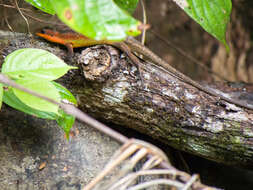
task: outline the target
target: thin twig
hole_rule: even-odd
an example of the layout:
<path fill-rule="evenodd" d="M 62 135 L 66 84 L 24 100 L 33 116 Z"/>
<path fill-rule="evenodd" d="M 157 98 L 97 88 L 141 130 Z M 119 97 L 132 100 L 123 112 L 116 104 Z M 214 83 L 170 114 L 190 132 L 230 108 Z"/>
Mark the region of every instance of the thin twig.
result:
<path fill-rule="evenodd" d="M 77 108 L 72 105 L 68 104 L 61 103 L 57 102 L 54 100 L 45 96 L 41 95 L 22 86 L 17 84 L 13 81 L 9 79 L 9 78 L 2 74 L 0 74 L 0 82 L 13 87 L 22 91 L 30 94 L 40 98 L 49 102 L 56 105 L 60 106 L 65 112 L 74 116 L 78 119 L 93 127 L 102 132 L 108 135 L 113 138 L 119 142 L 124 143 L 128 141 L 128 138 L 115 131 L 111 129 L 105 125 L 94 119 L 86 114 L 82 112 Z"/>
<path fill-rule="evenodd" d="M 227 80 L 223 75 L 222 77 L 219 73 L 215 72 L 209 68 L 203 63 L 199 61 L 192 56 L 188 54 L 182 49 L 179 47 L 178 47 L 170 41 L 166 39 L 160 35 L 155 31 L 154 30 L 150 30 L 151 33 L 153 34 L 159 39 L 163 42 L 170 47 L 174 49 L 180 54 L 185 57 L 190 61 L 196 64 L 205 69 L 209 72 L 223 80 L 227 82 L 228 82 L 228 78 Z"/>
<path fill-rule="evenodd" d="M 137 150 L 138 150 L 138 146 L 134 145 L 132 145 L 118 156 L 113 162 L 109 162 L 106 166 L 101 173 L 100 173 L 87 185 L 82 189 L 85 190 L 90 190 L 101 180 L 110 172 L 123 161 L 129 157 L 131 155 Z"/>
<path fill-rule="evenodd" d="M 134 164 L 135 166 L 137 163 L 138 162 L 148 154 L 148 149 L 144 147 L 142 149 L 141 147 L 130 160 L 130 162 Z"/>
<path fill-rule="evenodd" d="M 141 169 L 144 170 L 146 170 L 154 167 L 160 164 L 160 163 L 164 160 L 157 155 L 155 155 L 153 156 L 146 161 L 143 165 Z"/>
<path fill-rule="evenodd" d="M 191 178 L 185 185 L 182 189 L 183 190 L 188 190 L 195 181 L 198 180 L 199 176 L 200 175 L 194 174 Z"/>
<path fill-rule="evenodd" d="M 141 2 L 141 4 L 143 15 L 143 23 L 146 27 L 147 21 L 147 17 L 144 1 L 143 0 L 139 1 Z M 141 41 L 142 45 L 145 45 L 146 33 L 147 28 L 145 27 L 144 27 L 142 32 L 142 36 Z"/>
<path fill-rule="evenodd" d="M 65 26 L 66 26 L 66 25 L 62 23 L 53 22 L 49 21 L 51 22 L 43 20 L 32 16 L 32 15 L 29 14 L 24 12 L 23 14 L 27 16 L 28 17 L 29 17 L 34 20 L 42 23 L 54 25 Z"/>
<path fill-rule="evenodd" d="M 133 173 L 131 173 L 126 176 L 115 183 L 109 190 L 117 189 L 118 188 L 122 186 L 124 185 L 122 184 L 126 184 L 129 180 L 131 182 L 136 179 L 136 178 L 140 176 L 151 175 L 170 175 L 175 176 L 178 174 L 174 171 L 163 169 L 153 169 L 151 170 L 143 170 Z"/>
<path fill-rule="evenodd" d="M 8 8 L 17 9 L 16 7 L 11 5 L 5 4 L 0 3 L 0 7 L 1 6 Z M 27 11 L 31 11 L 31 10 L 23 8 L 20 8 L 20 10 Z"/>
<path fill-rule="evenodd" d="M 17 0 L 14 0 L 16 5 L 16 7 L 18 11 L 25 21 L 27 26 L 28 32 L 30 35 L 31 35 L 29 23 L 27 19 L 23 14 L 18 5 Z"/>
<path fill-rule="evenodd" d="M 23 14 L 27 16 L 28 17 L 29 17 L 34 20 L 42 23 L 49 24 L 53 25 L 66 26 L 65 24 L 56 22 L 46 21 L 35 17 L 25 12 L 31 12 L 31 11 L 30 9 L 20 8 L 20 10 L 24 11 Z M 1 6 L 8 8 L 17 9 L 17 8 L 11 5 L 1 4 L 0 5 Z"/>
<path fill-rule="evenodd" d="M 4 16 L 4 20 L 8 27 L 12 32 L 14 31 L 10 24 L 9 25 L 8 19 L 6 14 L 6 10 L 4 7 L 3 12 Z"/>
<path fill-rule="evenodd" d="M 184 169 L 187 173 L 191 173 L 190 168 L 187 163 L 182 154 L 180 151 L 177 151 L 177 153 L 179 157 L 180 161 L 181 160 L 183 167 L 184 165 Z"/>
<path fill-rule="evenodd" d="M 138 190 L 150 187 L 151 186 L 157 185 L 161 184 L 166 185 L 177 187 L 179 189 L 185 186 L 181 183 L 176 181 L 173 181 L 169 179 L 155 179 L 157 180 L 153 180 L 146 182 L 142 183 L 133 187 L 128 188 L 127 190 Z"/>

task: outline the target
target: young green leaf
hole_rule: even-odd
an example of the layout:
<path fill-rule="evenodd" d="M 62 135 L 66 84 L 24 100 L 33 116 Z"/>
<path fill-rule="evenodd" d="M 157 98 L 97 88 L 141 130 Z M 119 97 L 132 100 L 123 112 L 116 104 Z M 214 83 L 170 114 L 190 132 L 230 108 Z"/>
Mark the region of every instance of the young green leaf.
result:
<path fill-rule="evenodd" d="M 67 114 L 62 110 L 60 108 L 57 114 L 50 112 L 40 111 L 36 109 L 32 108 L 25 104 L 17 98 L 13 91 L 13 88 L 10 88 L 4 92 L 3 101 L 10 106 L 16 109 L 25 113 L 45 119 L 56 120 L 56 121 L 61 128 L 65 133 L 67 138 L 69 137 L 69 133 L 74 123 L 75 119 L 75 117 Z M 62 101 L 67 101 L 76 104 L 76 100 L 72 94 L 65 88 L 59 84 L 55 82 L 51 82 L 59 91 L 60 96 Z"/>
<path fill-rule="evenodd" d="M 61 99 L 57 89 L 55 87 L 51 82 L 47 81 L 29 81 L 17 80 L 16 83 L 21 85 L 24 87 L 34 91 L 40 94 L 50 98 L 60 103 Z M 57 114 L 58 114 L 58 107 L 60 106 L 55 105 L 44 100 L 27 93 L 14 88 L 13 87 L 13 91 L 16 96 L 24 103 L 30 107 L 41 111 L 50 112 Z"/>
<path fill-rule="evenodd" d="M 1 109 L 3 98 L 3 85 L 4 84 L 0 83 L 0 109 Z"/>
<path fill-rule="evenodd" d="M 93 0 L 62 0 L 60 1 L 50 0 L 59 18 L 66 24 L 74 30 L 90 38 L 98 40 L 109 40 L 116 41 L 124 39 L 129 35 L 136 35 L 141 34 L 137 27 L 141 24 L 132 17 L 125 11 L 121 9 L 117 6 L 113 0 L 101 0 L 97 1 Z"/>
<path fill-rule="evenodd" d="M 58 117 L 59 116 L 54 113 L 50 112 L 46 112 L 40 111 L 30 107 L 29 106 L 25 104 L 17 98 L 17 96 L 13 93 L 13 89 L 12 88 L 8 88 L 10 89 L 4 91 L 3 100 L 4 103 L 18 110 L 31 115 L 41 118 L 45 119 L 56 120 Z"/>
<path fill-rule="evenodd" d="M 75 119 L 75 117 L 66 113 L 62 110 L 60 108 L 59 113 L 60 114 L 56 119 L 56 120 L 58 124 L 64 131 L 66 135 L 67 139 L 69 139 L 69 134 L 70 130 L 72 127 L 74 123 Z M 59 84 L 53 81 L 52 82 L 52 83 L 57 89 L 61 97 L 61 101 L 64 103 L 70 103 L 76 105 L 77 105 L 77 102 L 75 98 L 71 93 L 71 92 L 66 89 L 66 88 Z"/>
<path fill-rule="evenodd" d="M 140 0 L 114 0 L 114 1 L 117 5 L 131 14 L 134 12 L 136 8 L 139 1 Z"/>
<path fill-rule="evenodd" d="M 59 93 L 61 98 L 61 102 L 75 104 L 73 105 L 77 105 L 77 101 L 70 91 L 68 90 L 64 87 L 58 83 L 57 83 L 53 81 L 51 83 L 55 86 Z"/>
<path fill-rule="evenodd" d="M 24 0 L 27 2 L 31 4 L 37 8 L 49 14 L 50 14 L 54 15 L 55 13 L 55 12 L 50 2 L 50 0 Z"/>
<path fill-rule="evenodd" d="M 2 67 L 2 73 L 6 74 L 9 77 L 13 79 L 22 79 L 22 81 L 28 80 L 38 80 L 38 81 L 42 80 L 51 81 L 57 79 L 65 74 L 68 70 L 76 68 L 76 67 L 69 66 L 66 64 L 59 58 L 53 54 L 44 50 L 31 48 L 26 48 L 24 49 L 20 49 L 15 51 L 10 54 L 5 58 L 4 63 Z"/>
<path fill-rule="evenodd" d="M 70 130 L 72 127 L 75 121 L 75 117 L 71 115 L 67 114 L 62 110 L 60 108 L 59 112 L 60 116 L 58 116 L 58 118 L 56 120 L 58 124 L 65 133 L 68 140 L 69 138 L 69 134 Z"/>
<path fill-rule="evenodd" d="M 229 49 L 227 44 L 226 41 L 226 28 L 230 18 L 231 8 L 232 10 L 232 5 L 231 0 L 174 0 L 179 6 L 185 10 L 187 14 L 191 17 L 198 23 L 209 33 L 219 40 L 220 41 L 225 45 L 227 49 Z"/>

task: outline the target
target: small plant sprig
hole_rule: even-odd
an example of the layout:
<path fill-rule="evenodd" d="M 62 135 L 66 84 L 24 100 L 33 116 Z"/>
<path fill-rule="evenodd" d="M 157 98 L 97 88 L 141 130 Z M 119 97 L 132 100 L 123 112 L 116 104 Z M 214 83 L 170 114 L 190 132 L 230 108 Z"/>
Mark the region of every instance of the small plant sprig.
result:
<path fill-rule="evenodd" d="M 71 69 L 75 69 L 77 67 L 69 66 L 56 56 L 44 50 L 31 48 L 27 48 L 14 51 L 5 58 L 1 71 L 2 74 L 13 80 L 18 84 L 26 88 L 34 91 L 42 95 L 50 98 L 58 102 L 67 102 L 74 105 L 77 104 L 75 97 L 65 88 L 61 85 L 53 81 L 61 77 Z M 72 116 L 67 114 L 56 105 L 17 89 L 6 85 L 0 84 L 0 102 L 3 102 L 16 109 L 31 115 L 46 119 L 56 120 L 65 133 L 68 139 L 70 129 L 76 119 Z"/>

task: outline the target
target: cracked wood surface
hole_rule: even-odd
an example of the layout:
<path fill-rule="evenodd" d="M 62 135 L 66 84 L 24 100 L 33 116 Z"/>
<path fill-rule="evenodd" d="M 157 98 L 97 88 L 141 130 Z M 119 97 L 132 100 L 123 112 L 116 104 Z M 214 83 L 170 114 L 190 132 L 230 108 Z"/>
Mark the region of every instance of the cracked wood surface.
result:
<path fill-rule="evenodd" d="M 247 166 L 253 166 L 252 158 L 253 154 L 252 148 L 253 140 L 253 112 L 227 103 L 198 90 L 197 89 L 178 80 L 161 69 L 150 63 L 145 62 L 140 66 L 139 70 L 123 55 L 117 49 L 107 46 L 97 46 L 89 48 L 77 50 L 74 57 L 70 60 L 66 56 L 65 48 L 42 41 L 35 37 L 31 38 L 21 35 L 12 37 L 0 33 L 0 48 L 4 56 L 16 49 L 27 47 L 41 48 L 49 51 L 66 60 L 67 64 L 76 64 L 81 70 L 74 70 L 70 72 L 60 80 L 78 99 L 79 107 L 84 111 L 95 117 L 108 122 L 112 122 L 121 126 L 132 128 L 172 146 L 180 150 L 186 151 L 217 162 L 222 162 L 228 164 Z M 245 91 L 248 86 L 239 86 L 239 88 L 233 89 L 220 83 L 219 86 L 225 90 L 227 96 L 233 96 L 243 99 L 247 99 L 249 104 L 252 99 L 252 93 Z M 218 85 L 211 84 L 216 89 Z"/>

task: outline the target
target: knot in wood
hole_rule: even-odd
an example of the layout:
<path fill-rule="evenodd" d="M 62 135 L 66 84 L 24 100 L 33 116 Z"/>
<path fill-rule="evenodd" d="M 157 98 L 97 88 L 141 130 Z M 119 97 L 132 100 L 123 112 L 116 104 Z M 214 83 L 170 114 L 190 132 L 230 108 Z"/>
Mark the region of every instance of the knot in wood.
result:
<path fill-rule="evenodd" d="M 89 80 L 95 81 L 99 81 L 101 82 L 105 80 L 105 76 L 107 76 L 110 71 L 109 66 L 110 68 L 111 57 L 107 50 L 101 46 L 95 46 L 95 47 L 84 49 L 78 57 L 77 61 L 81 66 L 81 68 L 83 72 L 84 77 Z"/>

